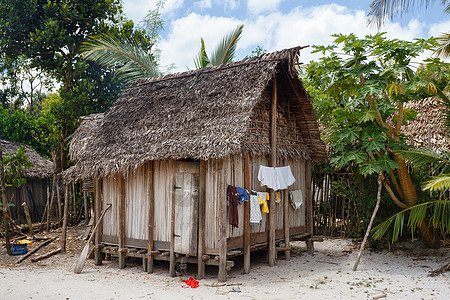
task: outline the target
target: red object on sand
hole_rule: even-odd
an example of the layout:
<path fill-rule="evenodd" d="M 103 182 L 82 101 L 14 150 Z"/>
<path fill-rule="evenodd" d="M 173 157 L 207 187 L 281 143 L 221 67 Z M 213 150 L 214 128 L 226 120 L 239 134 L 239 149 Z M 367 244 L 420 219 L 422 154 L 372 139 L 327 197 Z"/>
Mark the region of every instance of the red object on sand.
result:
<path fill-rule="evenodd" d="M 195 288 L 199 287 L 199 282 L 193 278 L 191 276 L 188 280 L 184 280 L 182 281 L 191 287 L 191 288 Z"/>

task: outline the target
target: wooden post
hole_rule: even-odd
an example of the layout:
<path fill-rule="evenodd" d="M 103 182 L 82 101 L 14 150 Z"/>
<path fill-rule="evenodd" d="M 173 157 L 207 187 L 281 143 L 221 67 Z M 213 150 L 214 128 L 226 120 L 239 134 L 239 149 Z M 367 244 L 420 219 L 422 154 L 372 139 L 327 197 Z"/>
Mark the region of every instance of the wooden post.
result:
<path fill-rule="evenodd" d="M 152 161 L 148 163 L 148 194 L 149 208 L 148 231 L 148 247 L 147 270 L 148 273 L 153 273 L 153 256 L 150 254 L 153 249 L 153 244 L 154 236 L 153 238 L 154 228 L 154 173 L 154 169 Z"/>
<path fill-rule="evenodd" d="M 169 274 L 172 278 L 176 275 L 175 268 L 176 259 L 174 250 L 175 236 L 175 199 L 176 201 L 175 195 L 176 173 L 176 160 L 171 160 L 172 166 L 172 184 L 170 188 L 172 194 L 171 203 L 171 224 L 170 231 L 171 229 L 170 236 L 170 255 L 169 270 Z M 170 168 L 170 163 L 169 165 L 169 170 Z"/>
<path fill-rule="evenodd" d="M 251 262 L 250 264 L 251 257 L 250 253 L 251 241 L 250 237 L 251 232 L 250 231 L 250 201 L 244 201 L 244 274 L 250 273 L 250 268 Z M 244 161 L 244 188 L 250 191 L 250 153 L 246 153 Z"/>
<path fill-rule="evenodd" d="M 64 193 L 64 206 L 63 225 L 61 243 L 61 252 L 64 253 L 65 253 L 66 249 L 66 241 L 67 229 L 68 219 L 69 199 L 69 184 L 65 184 L 64 187 L 65 188 Z"/>
<path fill-rule="evenodd" d="M 205 274 L 205 260 L 204 262 L 203 257 L 205 250 L 205 235 L 206 203 L 206 172 L 207 170 L 206 165 L 206 161 L 202 160 L 200 162 L 200 174 L 199 191 L 198 210 L 199 208 L 198 219 L 199 224 L 198 233 L 198 279 L 203 279 Z"/>
<path fill-rule="evenodd" d="M 88 207 L 87 194 L 86 190 L 85 192 L 82 186 L 83 194 L 84 208 L 85 220 L 85 224 L 87 225 L 89 220 L 88 211 Z"/>
<path fill-rule="evenodd" d="M 272 105 L 271 106 L 271 166 L 276 168 L 277 152 L 277 87 L 276 74 L 273 78 Z M 269 212 L 269 229 L 268 262 L 269 266 L 274 266 L 276 262 L 275 232 L 275 203 L 276 195 L 275 191 L 271 189 L 270 191 Z"/>
<path fill-rule="evenodd" d="M 56 176 L 56 188 L 57 201 L 58 209 L 58 220 L 60 223 L 62 216 L 61 205 L 60 188 L 60 184 L 59 175 L 55 174 L 54 176 Z"/>
<path fill-rule="evenodd" d="M 121 174 L 118 175 L 119 178 L 120 184 L 120 191 L 119 214 L 119 252 L 118 256 L 119 264 L 119 268 L 121 269 L 125 268 L 125 233 L 125 180 Z"/>
<path fill-rule="evenodd" d="M 23 202 L 22 205 L 26 218 L 29 229 L 29 231 L 30 235 L 34 235 L 34 232 L 30 215 L 28 206 L 27 206 L 26 202 Z"/>
<path fill-rule="evenodd" d="M 55 176 L 54 176 L 52 188 L 50 198 L 50 200 L 47 212 L 47 224 L 46 226 L 48 231 L 49 227 L 49 224 L 51 216 L 52 209 L 53 205 L 54 196 L 55 184 Z M 48 193 L 48 188 L 47 191 Z"/>
<path fill-rule="evenodd" d="M 312 178 L 311 173 L 311 161 L 308 159 L 305 164 L 305 187 L 306 209 L 306 227 L 307 233 L 313 234 L 313 205 L 311 189 Z M 312 239 L 307 239 L 306 243 L 307 249 L 308 254 L 313 254 L 314 250 L 313 243 Z"/>
<path fill-rule="evenodd" d="M 219 265 L 218 282 L 225 282 L 227 274 L 226 266 L 227 250 L 227 228 L 228 224 L 227 219 L 226 194 L 227 189 L 227 185 L 218 183 L 219 187 L 218 189 L 219 193 L 218 199 L 219 217 L 219 237 L 218 235 L 219 240 L 218 244 L 219 250 Z M 216 171 L 220 174 L 219 177 L 219 182 L 224 182 L 226 179 L 226 167 L 222 159 L 216 166 L 220 163 L 220 168 Z"/>
<path fill-rule="evenodd" d="M 288 194 L 288 190 L 284 190 L 282 202 L 283 200 L 283 223 L 284 231 L 285 247 L 286 249 L 290 249 L 290 237 L 289 228 L 290 230 L 289 223 L 289 207 Z M 285 253 L 285 259 L 290 262 L 291 254 L 290 250 L 286 250 Z M 286 163 L 286 161 L 284 165 L 288 165 Z"/>
<path fill-rule="evenodd" d="M 101 212 L 102 208 L 101 197 L 101 179 L 100 179 L 96 177 L 94 179 L 94 216 L 95 222 L 93 223 L 97 223 L 100 217 Z M 95 247 L 94 256 L 94 261 L 95 265 L 102 265 L 102 257 L 100 245 L 101 241 L 102 227 L 100 224 L 100 227 L 95 234 L 95 238 L 94 243 Z"/>

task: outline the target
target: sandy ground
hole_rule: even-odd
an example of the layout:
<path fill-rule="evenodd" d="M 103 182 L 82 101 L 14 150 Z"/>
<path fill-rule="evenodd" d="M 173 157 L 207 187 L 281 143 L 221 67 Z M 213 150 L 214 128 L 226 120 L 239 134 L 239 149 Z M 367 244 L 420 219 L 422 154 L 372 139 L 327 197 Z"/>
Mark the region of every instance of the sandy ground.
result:
<path fill-rule="evenodd" d="M 216 281 L 217 267 L 207 266 L 206 278 L 200 281 L 200 286 L 195 289 L 182 287 L 180 278 L 171 278 L 168 274 L 168 263 L 156 261 L 154 274 L 143 273 L 139 260 L 127 260 L 127 268 L 119 270 L 117 260 L 104 261 L 103 266 L 94 266 L 92 260 L 88 260 L 81 274 L 74 274 L 73 269 L 84 242 L 78 238 L 78 232 L 71 230 L 68 254 L 60 254 L 40 262 L 32 263 L 29 258 L 19 265 L 14 264 L 18 257 L 8 257 L 4 248 L 0 249 L 0 299 L 243 299 L 378 299 L 450 299 L 450 272 L 434 277 L 428 277 L 428 271 L 439 267 L 450 259 L 449 249 L 426 250 L 419 241 L 397 245 L 391 251 L 365 252 L 357 271 L 353 273 L 352 268 L 357 256 L 357 245 L 346 239 L 326 239 L 322 242 L 315 244 L 315 255 L 307 255 L 304 242 L 295 242 L 292 260 L 287 262 L 281 254 L 276 266 L 270 268 L 265 262 L 265 253 L 259 252 L 253 253 L 251 274 L 243 275 L 242 260 L 236 260 L 234 269 L 229 273 L 228 282 L 239 282 L 241 292 L 232 292 L 232 286 L 213 287 L 209 286 Z M 196 265 L 189 265 L 189 271 L 183 278 L 196 277 Z M 42 254 L 58 245 L 49 245 L 37 252 Z"/>

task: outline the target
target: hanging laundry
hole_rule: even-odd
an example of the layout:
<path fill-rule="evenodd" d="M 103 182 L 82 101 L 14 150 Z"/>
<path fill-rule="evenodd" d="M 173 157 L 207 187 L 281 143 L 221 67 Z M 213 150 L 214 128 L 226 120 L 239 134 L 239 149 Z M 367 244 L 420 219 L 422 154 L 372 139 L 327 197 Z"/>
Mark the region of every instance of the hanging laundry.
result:
<path fill-rule="evenodd" d="M 262 221 L 262 215 L 257 192 L 253 191 L 250 191 L 250 225 L 260 225 Z"/>
<path fill-rule="evenodd" d="M 289 200 L 292 207 L 296 210 L 300 208 L 303 203 L 303 194 L 301 190 L 294 190 L 289 192 Z"/>
<path fill-rule="evenodd" d="M 238 201 L 239 204 L 242 204 L 243 201 L 249 201 L 248 191 L 242 188 L 238 187 L 236 187 L 237 191 Z"/>
<path fill-rule="evenodd" d="M 278 167 L 269 167 L 261 165 L 259 169 L 258 175 L 258 179 L 261 183 L 261 186 L 267 186 L 275 191 L 279 190 L 286 189 L 295 182 L 295 178 L 291 171 L 290 166 Z"/>
<path fill-rule="evenodd" d="M 263 213 L 269 213 L 269 207 L 267 202 L 269 199 L 269 193 L 267 192 L 257 192 L 258 196 L 259 204 L 262 205 L 262 209 L 261 209 Z"/>
<path fill-rule="evenodd" d="M 282 194 L 281 194 L 282 192 L 281 191 L 277 191 L 276 194 L 276 198 L 275 202 L 278 203 L 282 202 L 281 201 Z"/>
<path fill-rule="evenodd" d="M 235 227 L 238 227 L 239 220 L 238 215 L 238 200 L 237 191 L 236 187 L 229 185 L 228 184 L 227 191 L 227 204 L 229 207 L 229 224 Z"/>

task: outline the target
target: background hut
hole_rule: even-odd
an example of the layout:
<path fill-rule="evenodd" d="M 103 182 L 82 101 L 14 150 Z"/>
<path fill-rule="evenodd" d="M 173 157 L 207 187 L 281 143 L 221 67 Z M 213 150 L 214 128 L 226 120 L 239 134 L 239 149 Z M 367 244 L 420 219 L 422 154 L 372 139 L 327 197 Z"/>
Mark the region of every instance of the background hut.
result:
<path fill-rule="evenodd" d="M 3 150 L 3 154 L 8 154 L 16 152 L 22 145 L 25 149 L 26 156 L 27 154 L 32 165 L 27 171 L 26 183 L 19 188 L 11 187 L 6 187 L 6 195 L 9 202 L 12 198 L 13 207 L 11 207 L 11 217 L 20 222 L 26 222 L 26 220 L 23 209 L 21 205 L 24 201 L 27 205 L 33 222 L 40 222 L 46 206 L 47 196 L 50 177 L 53 175 L 53 167 L 52 162 L 42 157 L 31 147 L 21 143 L 4 140 L 0 140 L 0 146 Z"/>
<path fill-rule="evenodd" d="M 250 250 L 268 249 L 269 265 L 275 264 L 276 251 L 285 251 L 289 258 L 289 240 L 293 238 L 307 238 L 312 236 L 311 160 L 326 160 L 326 148 L 320 137 L 313 107 L 295 68 L 301 46 L 230 64 L 133 82 L 128 86 L 110 109 L 86 133 L 76 132 L 70 143 L 71 157 L 78 160 L 77 164 L 65 174 L 80 179 L 95 178 L 96 215 L 109 204 L 113 205 L 103 219 L 103 225 L 96 239 L 97 249 L 119 256 L 119 267 L 125 267 L 124 259 L 125 255 L 148 258 L 147 268 L 151 273 L 153 259 L 170 260 L 170 275 L 175 275 L 175 261 L 198 263 L 199 278 L 203 277 L 205 264 L 219 265 L 219 280 L 226 280 L 226 271 L 234 265 L 228 258 L 244 254 L 244 272 L 250 271 Z M 260 165 L 271 166 L 290 166 L 297 181 L 288 189 L 302 191 L 306 205 L 295 211 L 288 203 L 286 190 L 280 204 L 270 200 L 270 214 L 263 214 L 262 224 L 256 226 L 249 226 L 250 209 L 248 202 L 238 206 L 239 219 L 237 228 L 229 225 L 226 193 L 228 185 L 243 187 L 249 190 L 267 191 L 256 178 Z M 96 263 L 101 264 L 100 252 L 96 252 Z"/>

